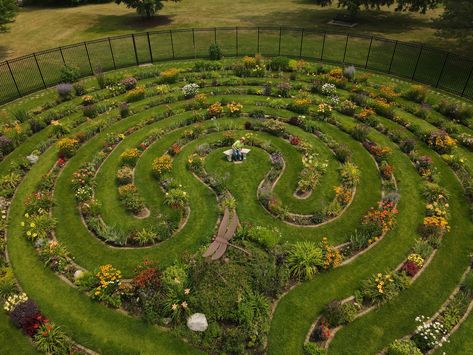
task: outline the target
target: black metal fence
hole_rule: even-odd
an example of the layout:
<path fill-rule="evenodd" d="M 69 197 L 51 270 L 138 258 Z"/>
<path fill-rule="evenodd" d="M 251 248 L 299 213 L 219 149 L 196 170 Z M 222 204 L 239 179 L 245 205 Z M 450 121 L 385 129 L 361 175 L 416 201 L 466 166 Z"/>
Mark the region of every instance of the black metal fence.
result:
<path fill-rule="evenodd" d="M 98 67 L 105 71 L 136 65 L 176 59 L 204 58 L 208 56 L 208 48 L 211 43 L 218 43 L 225 57 L 235 57 L 259 53 L 266 56 L 284 56 L 317 60 L 332 63 L 352 64 L 358 67 L 386 73 L 430 85 L 463 97 L 473 99 L 473 60 L 456 54 L 422 45 L 357 34 L 329 32 L 323 32 L 311 29 L 278 27 L 221 27 L 209 28 L 164 30 L 105 38 L 66 46 L 34 53 L 0 63 L 0 105 L 35 91 L 55 85 L 60 81 L 60 69 L 66 64 L 78 67 L 82 76 L 92 75 Z"/>

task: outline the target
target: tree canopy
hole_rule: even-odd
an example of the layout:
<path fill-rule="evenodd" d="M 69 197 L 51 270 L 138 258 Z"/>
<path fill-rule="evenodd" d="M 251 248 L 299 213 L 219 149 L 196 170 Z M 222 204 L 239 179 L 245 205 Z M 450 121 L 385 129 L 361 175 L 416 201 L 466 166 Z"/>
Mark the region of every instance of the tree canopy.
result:
<path fill-rule="evenodd" d="M 6 25 L 14 21 L 17 11 L 17 7 L 16 0 L 0 0 L 0 31 L 5 31 L 6 29 Z"/>
<path fill-rule="evenodd" d="M 440 34 L 446 37 L 455 37 L 461 39 L 473 39 L 473 2 L 470 0 L 444 0 L 445 10 L 440 18 L 435 21 L 435 25 L 439 28 Z"/>
<path fill-rule="evenodd" d="M 125 3 L 128 8 L 132 8 L 136 9 L 137 13 L 143 17 L 149 18 L 155 15 L 158 11 L 162 9 L 164 5 L 163 2 L 168 1 L 178 2 L 181 0 L 115 0 L 116 4 Z"/>

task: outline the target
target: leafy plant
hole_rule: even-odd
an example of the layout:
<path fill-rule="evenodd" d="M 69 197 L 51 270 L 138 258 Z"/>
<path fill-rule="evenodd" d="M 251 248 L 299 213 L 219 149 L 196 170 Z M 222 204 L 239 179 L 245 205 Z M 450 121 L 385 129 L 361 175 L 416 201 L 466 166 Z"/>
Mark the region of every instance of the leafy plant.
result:
<path fill-rule="evenodd" d="M 306 241 L 302 242 L 296 242 L 289 250 L 286 260 L 287 265 L 292 276 L 297 279 L 304 280 L 312 279 L 323 265 L 323 254 L 321 249 L 315 244 L 311 242 Z"/>

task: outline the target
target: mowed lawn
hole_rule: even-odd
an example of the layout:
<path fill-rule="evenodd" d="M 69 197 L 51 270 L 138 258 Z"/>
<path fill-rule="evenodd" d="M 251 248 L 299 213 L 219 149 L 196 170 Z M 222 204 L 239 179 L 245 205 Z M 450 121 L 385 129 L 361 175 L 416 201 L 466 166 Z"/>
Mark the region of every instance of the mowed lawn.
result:
<path fill-rule="evenodd" d="M 359 23 L 357 27 L 349 29 L 326 24 L 341 10 L 336 7 L 319 7 L 310 0 L 211 0 L 184 0 L 180 3 L 168 2 L 158 16 L 150 20 L 139 17 L 134 10 L 114 3 L 91 5 L 76 7 L 44 8 L 27 7 L 21 9 L 15 23 L 11 24 L 8 33 L 0 33 L 0 60 L 13 58 L 36 51 L 94 39 L 134 32 L 149 31 L 170 28 L 227 26 L 289 26 L 315 28 L 323 30 L 373 34 L 406 41 L 423 42 L 430 45 L 467 54 L 472 52 L 473 47 L 464 44 L 460 45 L 452 41 L 447 41 L 437 36 L 431 20 L 441 14 L 441 9 L 430 11 L 426 14 L 402 13 L 386 8 L 381 11 L 363 11 L 359 18 Z"/>

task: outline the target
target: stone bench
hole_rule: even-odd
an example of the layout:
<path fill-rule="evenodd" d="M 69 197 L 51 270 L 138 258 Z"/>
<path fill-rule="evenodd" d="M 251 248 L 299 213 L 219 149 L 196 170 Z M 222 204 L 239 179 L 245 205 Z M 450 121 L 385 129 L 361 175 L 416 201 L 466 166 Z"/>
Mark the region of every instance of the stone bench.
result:
<path fill-rule="evenodd" d="M 223 152 L 223 153 L 227 158 L 228 161 L 232 161 L 232 156 L 233 150 L 231 149 L 229 149 Z M 242 150 L 241 148 L 241 152 L 244 160 L 245 158 L 246 160 L 246 156 L 250 151 L 250 149 L 243 148 Z"/>

